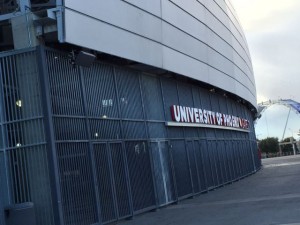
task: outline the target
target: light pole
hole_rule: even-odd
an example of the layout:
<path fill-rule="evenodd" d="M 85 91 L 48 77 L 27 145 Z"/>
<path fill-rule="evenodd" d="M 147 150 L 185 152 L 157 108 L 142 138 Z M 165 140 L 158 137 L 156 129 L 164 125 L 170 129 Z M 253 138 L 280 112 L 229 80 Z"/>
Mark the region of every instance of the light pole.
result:
<path fill-rule="evenodd" d="M 295 147 L 296 141 L 294 141 L 294 136 L 293 138 L 294 131 L 289 128 L 289 129 L 292 133 L 292 137 L 290 138 L 290 142 L 292 145 L 293 151 L 293 155 L 296 155 L 296 151 Z M 297 134 L 298 135 L 300 135 L 300 129 Z"/>

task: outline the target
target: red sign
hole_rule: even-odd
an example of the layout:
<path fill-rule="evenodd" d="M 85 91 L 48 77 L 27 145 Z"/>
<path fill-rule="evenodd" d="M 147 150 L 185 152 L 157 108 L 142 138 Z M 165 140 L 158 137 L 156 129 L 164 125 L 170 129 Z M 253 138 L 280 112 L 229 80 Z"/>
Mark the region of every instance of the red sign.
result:
<path fill-rule="evenodd" d="M 174 105 L 172 107 L 171 105 L 171 110 L 172 120 L 176 122 L 183 123 L 192 123 L 199 124 L 214 125 L 226 127 L 230 127 L 239 129 L 243 129 L 248 130 L 249 128 L 249 121 L 246 119 L 241 118 L 236 116 L 215 112 L 203 109 L 189 107 Z"/>

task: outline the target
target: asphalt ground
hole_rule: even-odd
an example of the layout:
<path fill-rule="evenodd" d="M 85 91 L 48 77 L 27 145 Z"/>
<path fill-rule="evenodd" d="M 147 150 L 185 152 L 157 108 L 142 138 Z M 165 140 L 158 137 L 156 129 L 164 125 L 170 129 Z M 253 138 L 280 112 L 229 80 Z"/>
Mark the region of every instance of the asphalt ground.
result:
<path fill-rule="evenodd" d="M 232 184 L 226 186 L 195 197 L 195 198 L 181 201 L 177 204 L 162 208 L 154 212 L 149 212 L 136 216 L 131 220 L 120 221 L 117 225 L 300 225 L 300 155 L 277 158 L 263 159 L 263 168 L 257 173 Z"/>

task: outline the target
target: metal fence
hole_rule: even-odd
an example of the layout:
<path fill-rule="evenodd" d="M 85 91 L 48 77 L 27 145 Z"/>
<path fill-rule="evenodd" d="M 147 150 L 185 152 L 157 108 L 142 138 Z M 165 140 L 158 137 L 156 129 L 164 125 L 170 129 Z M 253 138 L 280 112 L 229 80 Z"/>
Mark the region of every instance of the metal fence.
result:
<path fill-rule="evenodd" d="M 0 157 L 2 174 L 1 175 L 1 219 L 3 219 L 3 208 L 7 206 L 27 202 L 34 202 L 35 206 L 36 217 L 38 224 L 54 224 L 52 208 L 53 208 L 51 193 L 48 163 L 48 159 L 44 125 L 44 121 L 42 105 L 41 89 L 38 70 L 36 60 L 36 53 L 33 49 L 28 51 L 15 54 L 4 54 L 0 59 L 0 67 L 1 107 L 1 152 Z"/>
<path fill-rule="evenodd" d="M 0 187 L 8 192 L 10 197 L 3 205 L 30 201 L 34 201 L 38 224 L 58 224 L 73 225 L 106 224 L 189 197 L 237 180 L 254 172 L 260 167 L 251 113 L 245 106 L 231 99 L 209 91 L 189 82 L 147 74 L 127 68 L 96 62 L 89 69 L 71 65 L 67 54 L 51 49 L 40 48 L 26 52 L 0 56 L 2 85 L 3 90 L 1 128 L 4 137 L 0 156 L 1 168 L 6 169 L 0 175 L 6 177 L 7 183 L 1 181 Z M 179 104 L 192 107 L 197 107 L 234 115 L 248 119 L 251 125 L 249 133 L 235 131 L 200 128 L 167 127 L 165 121 L 171 121 L 170 106 Z"/>

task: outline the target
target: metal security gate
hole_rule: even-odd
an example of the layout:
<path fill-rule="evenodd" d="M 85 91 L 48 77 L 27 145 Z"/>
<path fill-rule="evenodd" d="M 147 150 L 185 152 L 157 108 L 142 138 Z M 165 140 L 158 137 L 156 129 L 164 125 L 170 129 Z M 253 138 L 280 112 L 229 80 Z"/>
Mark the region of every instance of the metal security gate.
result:
<path fill-rule="evenodd" d="M 79 225 L 92 224 L 97 222 L 97 215 L 96 194 L 93 187 L 93 182 L 92 171 L 89 152 L 89 145 L 86 143 L 61 143 L 57 145 L 57 150 L 59 166 L 60 182 L 62 194 L 62 203 L 64 215 L 64 220 L 66 225 L 79 224 Z"/>
<path fill-rule="evenodd" d="M 150 152 L 148 146 L 148 141 L 139 140 L 137 141 L 125 141 L 126 155 L 127 162 L 129 175 L 129 179 L 131 191 L 133 207 L 133 210 L 135 214 L 141 211 L 146 211 L 144 210 L 152 209 L 156 207 L 155 195 L 153 179 L 153 176 L 151 168 Z"/>
<path fill-rule="evenodd" d="M 150 157 L 150 153 L 147 146 L 147 142 L 143 141 L 130 141 L 126 142 L 102 142 L 93 144 L 93 148 L 95 159 L 96 170 L 98 185 L 97 183 L 100 201 L 102 223 L 107 223 L 131 216 L 141 210 L 145 210 L 156 207 L 154 186 L 153 185 L 151 165 Z"/>
<path fill-rule="evenodd" d="M 171 143 L 171 150 L 172 156 L 175 175 L 176 187 L 177 189 L 178 199 L 181 199 L 185 197 L 191 196 L 193 192 L 192 186 L 191 173 L 190 175 L 189 163 L 186 149 L 185 142 L 184 140 L 172 140 Z"/>
<path fill-rule="evenodd" d="M 37 224 L 45 224 L 50 225 L 54 224 L 53 211 L 54 204 L 53 203 L 51 188 L 51 172 L 49 169 L 49 157 L 46 139 L 43 103 L 43 97 L 41 93 L 41 80 L 40 80 L 36 49 L 32 48 L 23 50 L 1 53 L 0 58 L 0 89 L 1 93 L 0 104 L 0 161 L 1 165 L 0 182 L 0 205 L 1 215 L 0 224 L 3 217 L 3 207 L 8 207 L 12 205 L 21 204 L 25 202 L 33 202 L 36 219 Z"/>
<path fill-rule="evenodd" d="M 193 141 L 186 141 L 186 145 L 188 156 L 189 165 L 191 178 L 192 178 L 193 193 L 195 194 L 200 193 L 200 181 L 198 171 L 198 166 L 197 164 L 195 152 L 194 145 Z"/>
<path fill-rule="evenodd" d="M 203 192 L 207 190 L 207 178 L 205 165 L 204 160 L 204 151 L 205 149 L 201 147 L 201 142 L 199 141 L 194 141 L 195 158 L 197 166 L 199 179 L 200 187 L 200 192 Z"/>
<path fill-rule="evenodd" d="M 114 142 L 112 143 L 94 143 L 93 145 L 96 165 L 99 191 L 101 212 L 102 222 L 105 223 L 115 221 L 122 218 L 126 217 L 131 216 L 131 205 L 129 192 L 129 188 L 126 165 L 125 157 L 123 148 L 121 142 Z"/>
<path fill-rule="evenodd" d="M 160 206 L 166 205 L 175 201 L 176 201 L 176 193 L 174 179 L 174 174 L 171 156 L 170 154 L 169 143 L 168 141 L 158 141 L 156 142 L 151 142 L 150 145 L 153 162 L 154 184 L 155 182 L 156 193 L 157 205 Z"/>
<path fill-rule="evenodd" d="M 213 189 L 214 187 L 214 181 L 213 172 L 212 161 L 209 152 L 208 145 L 206 140 L 201 140 L 200 143 L 200 147 L 203 157 L 203 164 L 205 169 L 206 181 L 206 186 L 207 190 Z"/>

